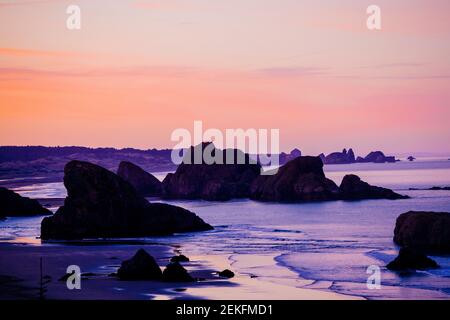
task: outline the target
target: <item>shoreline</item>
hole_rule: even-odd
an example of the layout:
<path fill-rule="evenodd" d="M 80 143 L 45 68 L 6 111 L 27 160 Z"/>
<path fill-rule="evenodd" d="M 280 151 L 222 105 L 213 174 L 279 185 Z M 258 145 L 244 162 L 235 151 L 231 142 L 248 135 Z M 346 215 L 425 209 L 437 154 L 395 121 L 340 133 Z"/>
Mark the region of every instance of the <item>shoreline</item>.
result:
<path fill-rule="evenodd" d="M 340 294 L 321 288 L 303 288 L 310 281 L 299 278 L 293 286 L 291 280 L 283 277 L 292 271 L 277 265 L 272 256 L 215 254 L 209 255 L 189 255 L 182 246 L 161 244 L 87 244 L 83 245 L 75 244 L 68 245 L 54 244 L 39 245 L 21 242 L 11 243 L 0 242 L 0 300 L 39 299 L 39 283 L 40 277 L 39 260 L 43 257 L 43 275 L 52 277 L 44 298 L 50 300 L 156 300 L 179 299 L 185 300 L 200 299 L 230 299 L 237 300 L 260 299 L 292 299 L 301 300 L 319 299 L 324 300 L 345 299 L 362 299 L 354 296 Z M 193 277 L 203 279 L 193 283 L 169 283 L 153 281 L 123 281 L 107 275 L 116 271 L 122 261 L 131 258 L 139 248 L 143 248 L 153 256 L 163 269 L 173 255 L 182 253 L 188 256 L 192 261 L 183 264 Z M 68 290 L 65 281 L 58 281 L 65 273 L 66 266 L 74 264 L 80 266 L 82 277 L 80 290 Z M 257 275 L 239 271 L 249 267 L 269 268 L 268 266 L 282 277 L 275 280 L 269 276 L 261 274 Z M 217 272 L 228 268 L 235 272 L 235 277 L 228 279 L 218 277 Z M 251 266 L 245 265 L 251 261 L 256 262 Z"/>

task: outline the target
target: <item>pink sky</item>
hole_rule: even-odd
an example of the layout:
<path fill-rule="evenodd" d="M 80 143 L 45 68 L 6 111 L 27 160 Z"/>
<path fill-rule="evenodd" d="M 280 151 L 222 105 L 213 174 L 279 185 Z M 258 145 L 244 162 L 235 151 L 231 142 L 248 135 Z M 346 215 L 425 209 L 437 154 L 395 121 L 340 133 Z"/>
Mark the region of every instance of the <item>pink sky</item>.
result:
<path fill-rule="evenodd" d="M 44 0 L 0 1 L 0 145 L 75 145 L 153 148 L 173 147 L 170 135 L 175 128 L 193 128 L 193 120 L 203 120 L 205 128 L 280 128 L 281 150 L 298 147 L 310 155 L 352 147 L 361 155 L 377 148 L 392 153 L 421 151 L 432 152 L 450 152 L 450 2 L 446 0 L 377 0 L 368 2 L 357 0 L 213 0 L 74 0 L 68 1 Z M 366 27 L 366 7 L 370 4 L 380 5 L 382 14 L 382 31 L 369 31 Z M 81 6 L 82 28 L 78 31 L 66 30 L 66 8 L 70 3 Z"/>

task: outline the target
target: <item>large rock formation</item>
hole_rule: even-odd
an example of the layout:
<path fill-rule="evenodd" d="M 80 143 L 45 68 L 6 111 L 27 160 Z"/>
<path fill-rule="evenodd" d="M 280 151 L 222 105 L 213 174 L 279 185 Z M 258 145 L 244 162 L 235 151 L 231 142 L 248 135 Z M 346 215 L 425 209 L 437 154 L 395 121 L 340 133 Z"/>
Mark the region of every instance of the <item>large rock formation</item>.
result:
<path fill-rule="evenodd" d="M 386 199 L 403 199 L 409 197 L 400 195 L 389 189 L 373 186 L 363 181 L 356 175 L 346 175 L 339 188 L 332 180 L 326 178 L 323 169 L 323 163 L 319 157 L 307 157 L 299 157 L 291 161 L 279 168 L 277 173 L 273 175 L 263 175 L 258 177 L 252 185 L 250 197 L 255 200 L 283 202 L 318 201 L 333 200 Z"/>
<path fill-rule="evenodd" d="M 112 237 L 132 237 L 170 234 L 184 232 L 209 230 L 213 228 L 193 213 L 180 207 L 159 203 L 150 203 L 136 192 L 130 184 L 115 174 L 99 166 L 87 162 L 71 161 L 64 167 L 64 184 L 68 193 L 63 206 L 59 208 L 53 216 L 44 218 L 41 225 L 41 239 L 70 239 Z"/>
<path fill-rule="evenodd" d="M 273 175 L 261 175 L 252 184 L 250 197 L 255 200 L 285 202 L 308 201 L 318 201 L 339 199 L 340 190 L 332 180 L 326 178 L 323 169 L 323 163 L 319 157 L 314 157 L 306 156 L 304 157 L 298 157 L 279 168 L 277 173 Z"/>
<path fill-rule="evenodd" d="M 53 213 L 45 208 L 41 206 L 37 200 L 32 199 L 25 197 L 23 197 L 16 193 L 6 188 L 0 187 L 0 217 L 32 216 L 37 215 L 50 215 Z"/>
<path fill-rule="evenodd" d="M 358 176 L 352 174 L 350 175 L 346 175 L 343 179 L 340 186 L 341 196 L 342 199 L 347 200 L 375 199 L 389 199 L 393 200 L 398 199 L 406 199 L 410 197 L 404 196 L 396 193 L 390 189 L 374 186 L 372 186 L 365 182 L 361 180 Z"/>
<path fill-rule="evenodd" d="M 118 269 L 117 276 L 122 280 L 161 280 L 162 276 L 162 272 L 159 266 L 156 262 L 154 258 L 150 255 L 143 249 L 139 249 L 136 253 L 131 259 L 123 261 L 120 268 Z"/>
<path fill-rule="evenodd" d="M 439 252 L 450 253 L 450 213 L 444 212 L 419 212 L 411 211 L 401 214 L 397 219 L 394 234 L 394 242 L 402 246 L 407 246 L 419 250 L 431 252 Z"/>
<path fill-rule="evenodd" d="M 223 201 L 235 198 L 239 198 L 248 197 L 250 193 L 250 187 L 255 178 L 259 176 L 261 170 L 261 166 L 250 159 L 249 155 L 237 150 L 222 150 L 216 149 L 212 143 L 203 143 L 187 150 L 182 162 L 178 167 L 175 173 L 167 175 L 163 182 L 163 197 L 167 198 L 190 199 L 199 199 Z M 205 161 L 202 155 L 203 153 L 211 156 L 212 162 Z M 237 159 L 242 159 L 241 163 L 237 162 Z M 196 152 L 200 157 L 195 157 Z"/>
<path fill-rule="evenodd" d="M 409 248 L 401 248 L 397 257 L 386 266 L 388 270 L 401 271 L 412 269 L 410 270 L 421 270 L 434 269 L 439 268 L 439 265 L 433 260 L 429 258 L 421 252 L 418 252 Z"/>
<path fill-rule="evenodd" d="M 147 172 L 140 167 L 130 162 L 126 161 L 122 161 L 119 165 L 117 173 L 118 175 L 133 186 L 139 194 L 145 197 L 160 196 L 162 188 L 162 183 L 155 177 L 151 174 Z"/>

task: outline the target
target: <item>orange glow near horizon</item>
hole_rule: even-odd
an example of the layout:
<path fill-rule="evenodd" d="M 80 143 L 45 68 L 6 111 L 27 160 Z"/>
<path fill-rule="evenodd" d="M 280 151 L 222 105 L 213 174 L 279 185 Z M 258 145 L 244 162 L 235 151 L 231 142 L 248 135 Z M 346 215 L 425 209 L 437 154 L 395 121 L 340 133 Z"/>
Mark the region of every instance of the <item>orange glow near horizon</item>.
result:
<path fill-rule="evenodd" d="M 239 1 L 168 0 L 164 4 L 160 1 L 110 1 L 107 6 L 102 0 L 77 1 L 82 10 L 82 30 L 70 31 L 65 28 L 65 1 L 46 0 L 9 5 L 0 1 L 0 145 L 71 145 L 151 148 L 171 147 L 170 134 L 176 128 L 192 129 L 194 120 L 202 120 L 206 128 L 280 128 L 281 150 L 297 147 L 312 155 L 353 146 L 359 155 L 377 149 L 393 152 L 450 152 L 450 105 L 450 23 L 445 15 L 450 9 L 450 3 L 438 0 L 432 5 L 424 1 L 398 1 L 395 5 L 383 0 L 379 1 L 385 22 L 381 31 L 371 32 L 365 28 L 365 8 L 356 0 L 324 1 L 300 3 L 289 0 L 282 6 L 276 1 L 259 2 L 255 0 Z"/>

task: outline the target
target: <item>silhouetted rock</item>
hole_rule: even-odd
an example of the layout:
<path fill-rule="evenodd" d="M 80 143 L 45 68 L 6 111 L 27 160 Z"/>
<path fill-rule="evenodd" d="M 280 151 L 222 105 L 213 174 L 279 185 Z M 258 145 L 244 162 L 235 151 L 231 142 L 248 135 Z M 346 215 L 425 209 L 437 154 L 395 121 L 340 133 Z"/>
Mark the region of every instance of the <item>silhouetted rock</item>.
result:
<path fill-rule="evenodd" d="M 186 269 L 177 262 L 170 262 L 166 267 L 163 272 L 163 281 L 170 282 L 189 282 L 196 281 L 189 274 Z"/>
<path fill-rule="evenodd" d="M 279 156 L 279 164 L 282 165 L 302 155 L 301 151 L 299 149 L 295 148 L 289 154 L 282 152 Z"/>
<path fill-rule="evenodd" d="M 372 199 L 389 199 L 393 200 L 398 199 L 406 199 L 410 197 L 398 194 L 393 191 L 389 189 L 370 185 L 362 180 L 356 175 L 351 174 L 344 176 L 341 184 L 339 188 L 342 194 L 341 195 L 342 199 L 349 200 Z"/>
<path fill-rule="evenodd" d="M 366 162 L 379 163 L 392 162 L 396 162 L 396 160 L 394 156 L 385 156 L 383 152 L 379 151 L 372 151 L 374 152 L 370 152 L 365 158 L 358 157 L 357 162 Z"/>
<path fill-rule="evenodd" d="M 162 276 L 162 273 L 160 268 L 153 257 L 147 253 L 144 249 L 139 249 L 136 253 L 131 259 L 123 261 L 120 267 L 117 272 L 117 276 L 122 280 L 161 280 Z"/>
<path fill-rule="evenodd" d="M 353 150 L 350 148 L 348 151 L 344 148 L 342 152 L 335 152 L 330 154 L 326 156 L 322 156 L 321 158 L 324 164 L 347 164 L 354 163 L 355 161 L 355 156 Z"/>
<path fill-rule="evenodd" d="M 145 171 L 140 167 L 130 162 L 126 161 L 122 161 L 119 166 L 117 173 L 118 175 L 133 186 L 139 194 L 146 197 L 157 196 L 161 196 L 162 183 L 155 177 L 151 174 Z"/>
<path fill-rule="evenodd" d="M 302 152 L 298 149 L 296 148 L 292 150 L 291 149 L 290 155 L 293 159 L 298 157 L 302 156 Z"/>
<path fill-rule="evenodd" d="M 13 191 L 6 188 L 0 187 L 0 217 L 10 217 L 25 216 L 46 215 L 50 215 L 53 213 L 45 208 L 41 206 L 37 200 L 31 199 L 27 197 L 23 197 Z"/>
<path fill-rule="evenodd" d="M 409 190 L 416 190 L 414 191 L 420 190 L 437 191 L 448 191 L 450 190 L 450 186 L 442 187 L 437 186 L 433 186 L 433 187 L 421 189 L 422 188 L 409 188 Z"/>
<path fill-rule="evenodd" d="M 184 255 L 176 255 L 178 256 L 174 256 L 169 260 L 172 262 L 188 262 L 190 261 L 189 258 Z"/>
<path fill-rule="evenodd" d="M 412 161 L 416 160 L 416 158 L 412 156 L 409 156 L 407 159 L 412 162 Z"/>
<path fill-rule="evenodd" d="M 59 208 L 53 216 L 44 218 L 41 224 L 41 239 L 71 239 L 121 237 L 134 237 L 156 235 L 165 235 L 175 233 L 209 230 L 213 228 L 193 213 L 189 211 L 179 207 L 161 203 L 150 203 L 136 192 L 130 184 L 115 174 L 99 166 L 86 162 L 72 161 L 65 165 L 64 184 L 68 193 L 63 206 Z"/>
<path fill-rule="evenodd" d="M 324 163 L 326 157 L 324 153 L 321 153 L 321 155 L 320 153 L 318 157 L 321 159 L 322 163 Z"/>
<path fill-rule="evenodd" d="M 333 181 L 326 178 L 323 171 L 323 163 L 319 157 L 314 157 L 307 156 L 299 157 L 290 161 L 278 169 L 277 173 L 273 175 L 262 175 L 257 178 L 252 185 L 251 192 L 251 198 L 256 200 L 267 201 L 289 202 L 300 201 L 318 201 L 339 199 L 339 190 L 337 186 Z"/>
<path fill-rule="evenodd" d="M 430 188 L 427 190 L 436 191 L 443 190 L 447 191 L 450 190 L 450 186 L 444 187 L 439 187 L 435 186 Z"/>
<path fill-rule="evenodd" d="M 219 276 L 227 278 L 231 278 L 234 277 L 235 273 L 228 269 L 226 269 L 218 273 Z"/>
<path fill-rule="evenodd" d="M 241 198 L 248 197 L 250 192 L 250 185 L 260 173 L 261 169 L 260 165 L 251 161 L 249 155 L 237 150 L 222 150 L 216 149 L 212 143 L 205 143 L 188 149 L 183 161 L 178 167 L 175 173 L 169 173 L 163 181 L 163 197 L 175 199 L 198 199 L 223 201 L 235 198 Z M 204 152 L 219 160 L 215 164 L 212 160 L 210 165 L 201 156 Z M 242 164 L 236 163 L 236 159 L 242 159 Z M 195 152 L 198 152 L 200 159 L 194 157 Z"/>
<path fill-rule="evenodd" d="M 421 270 L 434 269 L 439 268 L 439 265 L 433 260 L 428 257 L 422 253 L 416 251 L 409 248 L 401 248 L 397 257 L 387 265 L 387 269 L 396 271 L 413 270 Z"/>
<path fill-rule="evenodd" d="M 402 246 L 406 246 L 417 250 L 421 250 L 427 252 L 441 252 L 450 253 L 450 213 L 444 212 L 422 212 L 411 211 L 402 214 L 397 218 L 394 233 L 394 242 Z"/>
<path fill-rule="evenodd" d="M 370 152 L 366 157 L 359 156 L 355 158 L 354 151 L 350 148 L 348 151 L 344 148 L 342 152 L 334 152 L 326 156 L 323 154 L 319 155 L 321 158 L 324 164 L 349 164 L 357 162 L 358 163 L 370 163 L 368 162 L 377 163 L 394 162 L 396 161 L 395 157 L 391 156 L 385 156 L 383 152 L 379 151 Z"/>

